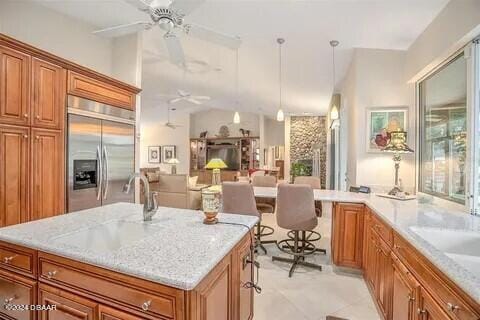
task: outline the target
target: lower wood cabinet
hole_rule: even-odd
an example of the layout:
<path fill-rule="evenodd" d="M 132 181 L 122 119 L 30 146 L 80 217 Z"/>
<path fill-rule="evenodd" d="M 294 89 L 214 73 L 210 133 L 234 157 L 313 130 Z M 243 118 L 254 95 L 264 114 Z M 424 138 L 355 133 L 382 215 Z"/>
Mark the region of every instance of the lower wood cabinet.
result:
<path fill-rule="evenodd" d="M 122 311 L 101 305 L 98 308 L 98 319 L 101 320 L 142 320 L 143 318 L 138 317 Z"/>
<path fill-rule="evenodd" d="M 21 276 L 0 270 L 0 299 L 1 303 L 0 316 L 1 319 L 16 320 L 36 320 L 36 311 L 9 309 L 7 305 L 18 306 L 32 305 L 36 303 L 37 290 L 37 286 L 36 282 Z"/>
<path fill-rule="evenodd" d="M 51 307 L 51 310 L 44 310 L 40 312 L 40 320 L 96 320 L 97 309 L 98 305 L 94 302 L 69 293 L 65 291 L 42 284 L 40 284 L 39 293 L 39 304 L 43 306 Z"/>
<path fill-rule="evenodd" d="M 427 291 L 422 289 L 420 291 L 419 302 L 419 306 L 417 310 L 418 318 L 420 320 L 451 320 L 452 318 L 447 315 L 442 308 Z"/>
<path fill-rule="evenodd" d="M 362 269 L 363 247 L 364 214 L 365 206 L 362 204 L 346 204 L 335 204 L 333 214 L 332 251 L 334 263 L 339 266 Z"/>
<path fill-rule="evenodd" d="M 411 273 L 401 261 L 392 253 L 393 278 L 392 285 L 392 320 L 417 320 L 417 311 L 419 307 L 418 300 L 419 302 L 420 285 L 416 279 L 411 274 Z"/>
<path fill-rule="evenodd" d="M 32 140 L 32 220 L 55 216 L 64 212 L 65 202 L 65 186 L 64 141 L 63 131 L 33 128 L 31 129 Z"/>

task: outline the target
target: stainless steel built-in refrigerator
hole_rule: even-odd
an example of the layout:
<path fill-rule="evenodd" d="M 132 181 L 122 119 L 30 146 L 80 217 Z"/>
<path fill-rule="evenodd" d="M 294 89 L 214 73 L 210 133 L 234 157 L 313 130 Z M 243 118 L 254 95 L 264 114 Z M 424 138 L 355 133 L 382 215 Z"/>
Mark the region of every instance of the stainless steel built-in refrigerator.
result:
<path fill-rule="evenodd" d="M 118 202 L 134 202 L 134 193 L 126 194 L 122 190 L 130 175 L 134 172 L 135 116 L 134 111 L 127 110 L 76 97 L 68 96 L 68 140 L 67 147 L 68 153 L 67 180 L 67 211 L 72 212 Z"/>

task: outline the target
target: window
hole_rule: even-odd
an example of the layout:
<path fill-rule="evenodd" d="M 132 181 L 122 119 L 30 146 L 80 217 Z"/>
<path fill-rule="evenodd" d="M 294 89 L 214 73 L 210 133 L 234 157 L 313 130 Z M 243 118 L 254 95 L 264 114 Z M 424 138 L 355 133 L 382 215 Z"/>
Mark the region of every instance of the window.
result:
<path fill-rule="evenodd" d="M 419 128 L 419 191 L 466 205 L 466 196 L 468 187 L 466 177 L 468 173 L 467 158 L 467 148 L 469 141 L 467 115 L 467 61 L 462 53 L 461 53 L 428 77 L 419 83 L 419 109 L 420 113 Z"/>

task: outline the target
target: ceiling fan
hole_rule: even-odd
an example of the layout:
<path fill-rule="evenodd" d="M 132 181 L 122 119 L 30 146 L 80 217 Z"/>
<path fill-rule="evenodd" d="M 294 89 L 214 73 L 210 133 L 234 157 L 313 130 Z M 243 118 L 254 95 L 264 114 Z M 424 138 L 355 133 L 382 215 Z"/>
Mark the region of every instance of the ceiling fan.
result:
<path fill-rule="evenodd" d="M 168 107 L 167 110 L 167 122 L 163 125 L 171 129 L 176 129 L 177 127 L 181 127 L 184 125 L 175 124 L 171 122 L 170 121 L 170 107 Z M 177 110 L 174 108 L 172 108 L 172 110 Z"/>
<path fill-rule="evenodd" d="M 168 100 L 169 105 L 170 104 L 174 104 L 183 101 L 189 102 L 196 105 L 201 105 L 203 104 L 203 100 L 207 101 L 211 99 L 209 96 L 192 95 L 191 93 L 180 89 L 178 89 L 177 92 L 178 97 Z"/>
<path fill-rule="evenodd" d="M 180 42 L 177 36 L 181 33 L 206 41 L 232 49 L 236 49 L 240 46 L 241 42 L 240 38 L 223 34 L 202 26 L 184 22 L 184 18 L 202 4 L 205 0 L 173 0 L 167 7 L 164 0 L 155 0 L 151 1 L 145 0 L 123 0 L 134 6 L 143 12 L 149 15 L 151 21 L 139 21 L 127 24 L 110 27 L 92 32 L 92 33 L 107 37 L 116 37 L 137 32 L 143 30 L 148 30 L 156 26 L 165 31 L 164 38 L 169 55 L 170 61 L 175 64 L 185 65 L 185 56 Z"/>

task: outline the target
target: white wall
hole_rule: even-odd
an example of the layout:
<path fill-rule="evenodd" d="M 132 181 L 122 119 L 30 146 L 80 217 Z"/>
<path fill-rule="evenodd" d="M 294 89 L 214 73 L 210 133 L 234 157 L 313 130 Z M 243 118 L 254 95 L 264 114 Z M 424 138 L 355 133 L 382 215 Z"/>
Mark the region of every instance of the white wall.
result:
<path fill-rule="evenodd" d="M 402 51 L 369 49 L 355 49 L 354 58 L 343 87 L 342 95 L 345 100 L 345 105 L 348 110 L 350 124 L 349 133 L 348 177 L 351 185 L 367 185 L 372 187 L 376 190 L 384 190 L 394 185 L 394 166 L 391 154 L 373 153 L 368 153 L 366 149 L 367 121 L 366 112 L 367 108 L 372 107 L 409 106 L 410 125 L 407 129 L 409 136 L 409 145 L 414 147 L 414 108 L 410 104 L 408 87 L 404 77 L 404 70 L 406 53 Z M 400 169 L 400 176 L 406 189 L 412 191 L 415 184 L 415 159 L 413 155 L 404 155 Z"/>
<path fill-rule="evenodd" d="M 264 120 L 265 134 L 264 139 L 265 147 L 274 146 L 285 146 L 285 122 L 280 122 L 274 119 L 266 118 L 265 116 Z"/>
<path fill-rule="evenodd" d="M 2 0 L 0 3 L 0 32 L 19 40 L 54 54 L 66 59 L 108 75 L 112 75 L 112 41 L 108 39 L 103 38 L 90 34 L 94 27 L 56 12 L 31 1 L 8 1 Z"/>
<path fill-rule="evenodd" d="M 190 117 L 188 113 L 177 111 L 171 112 L 170 119 L 172 123 L 183 125 L 175 129 L 173 129 L 163 126 L 166 121 L 166 114 L 167 106 L 151 105 L 147 105 L 144 103 L 142 107 L 140 142 L 140 167 L 159 167 L 166 172 L 170 172 L 171 166 L 167 164 L 156 164 L 148 163 L 148 146 L 152 146 L 175 145 L 177 150 L 177 158 L 180 162 L 177 166 L 177 173 L 185 174 L 189 173 L 189 135 Z"/>
<path fill-rule="evenodd" d="M 240 112 L 241 124 L 232 124 L 234 112 L 225 110 L 213 109 L 203 111 L 199 111 L 191 114 L 190 127 L 190 136 L 197 139 L 202 131 L 208 131 L 208 137 L 215 137 L 222 125 L 227 125 L 231 137 L 237 137 L 241 136 L 239 129 L 241 128 L 250 130 L 250 136 L 260 136 L 259 115 L 252 113 Z"/>

